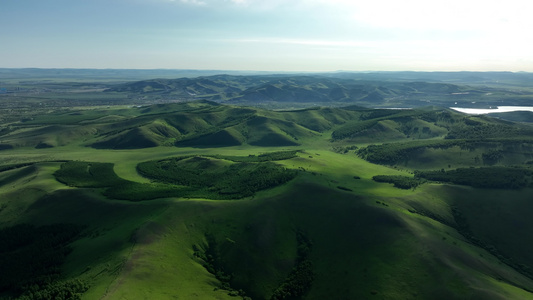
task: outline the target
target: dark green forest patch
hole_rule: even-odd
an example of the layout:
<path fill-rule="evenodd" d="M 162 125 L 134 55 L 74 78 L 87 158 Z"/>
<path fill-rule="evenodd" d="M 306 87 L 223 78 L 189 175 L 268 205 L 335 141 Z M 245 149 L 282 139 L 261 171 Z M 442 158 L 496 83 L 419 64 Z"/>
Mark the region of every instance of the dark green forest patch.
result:
<path fill-rule="evenodd" d="M 58 171 L 57 170 L 54 174 L 57 180 L 68 185 L 78 187 L 110 187 L 126 183 L 127 181 L 117 176 L 113 169 L 113 164 L 109 163 L 92 163 L 88 162 L 70 161 L 72 162 L 63 163 Z"/>
<path fill-rule="evenodd" d="M 128 130 L 103 141 L 97 142 L 91 145 L 97 149 L 139 149 L 146 148 L 155 147 L 159 145 L 158 143 L 152 135 L 144 132 L 139 128 L 133 128 L 135 129 Z"/>
<path fill-rule="evenodd" d="M 153 180 L 164 183 L 189 187 L 189 196 L 219 199 L 234 199 L 252 196 L 258 191 L 274 187 L 289 181 L 297 175 L 296 171 L 287 169 L 268 161 L 259 163 L 239 162 L 225 163 L 213 158 L 196 156 L 194 157 L 180 157 L 156 161 L 140 163 L 137 167 L 138 172 L 142 175 Z"/>
<path fill-rule="evenodd" d="M 15 148 L 12 145 L 6 144 L 0 144 L 0 150 L 7 150 Z"/>
<path fill-rule="evenodd" d="M 427 171 L 415 171 L 415 177 L 436 181 L 447 182 L 456 184 L 467 185 L 474 187 L 481 188 L 514 189 L 529 187 L 533 186 L 533 171 L 527 169 L 515 167 L 483 167 L 479 168 L 461 168 L 453 170 Z"/>
<path fill-rule="evenodd" d="M 230 284 L 231 279 L 231 275 L 227 274 L 224 269 L 220 262 L 222 259 L 220 258 L 219 249 L 220 246 L 216 239 L 210 234 L 206 234 L 206 244 L 201 246 L 193 245 L 193 253 L 194 257 L 199 258 L 202 264 L 206 269 L 210 273 L 214 275 L 220 282 L 220 285 L 216 289 L 222 289 L 230 291 L 230 293 L 237 292 L 243 297 L 245 293 L 241 290 L 237 291 L 232 288 Z"/>
<path fill-rule="evenodd" d="M 36 227 L 28 224 L 22 224 L 0 230 L 0 296 L 22 297 L 20 299 L 79 299 L 80 295 L 88 289 L 87 285 L 78 281 L 62 281 L 60 267 L 71 250 L 69 246 L 79 235 L 83 228 L 77 225 L 69 224 L 56 224 Z"/>
<path fill-rule="evenodd" d="M 491 138 L 505 138 L 510 136 L 514 137 L 522 135 L 527 134 L 525 131 L 515 125 L 509 124 L 494 124 L 465 119 L 465 124 L 463 125 L 451 127 L 450 130 L 445 138 L 448 139 L 468 139 Z"/>
<path fill-rule="evenodd" d="M 425 180 L 421 178 L 415 178 L 406 176 L 396 175 L 377 175 L 372 177 L 372 179 L 377 182 L 391 183 L 397 188 L 404 189 L 408 189 L 415 188 L 421 184 L 424 183 Z"/>
<path fill-rule="evenodd" d="M 117 176 L 113 169 L 113 164 L 109 163 L 83 162 L 75 161 L 71 161 L 62 164 L 59 170 L 54 173 L 57 180 L 70 186 L 84 188 L 103 188 L 103 194 L 110 198 L 133 201 L 138 201 L 169 197 L 179 197 L 185 195 L 186 191 L 182 188 L 175 186 L 153 183 L 139 183 L 126 180 Z"/>
<path fill-rule="evenodd" d="M 313 264 L 309 257 L 313 244 L 309 238 L 302 232 L 298 231 L 296 234 L 297 240 L 297 256 L 295 265 L 286 278 L 274 292 L 270 299 L 272 300 L 299 299 L 303 298 L 309 291 L 315 278 L 315 274 L 313 270 Z"/>
<path fill-rule="evenodd" d="M 421 149 L 428 148 L 439 148 L 444 149 L 459 145 L 459 146 L 466 145 L 467 142 L 460 140 L 440 140 L 436 141 L 415 141 L 407 143 L 389 143 L 378 145 L 370 145 L 366 147 L 360 148 L 357 152 L 359 156 L 371 162 L 381 164 L 388 164 L 392 165 L 403 161 L 409 159 L 412 154 Z"/>
<path fill-rule="evenodd" d="M 294 299 L 300 299 L 308 293 L 311 287 L 315 277 L 313 266 L 310 256 L 312 250 L 313 244 L 306 234 L 300 231 L 296 231 L 296 241 L 297 249 L 294 265 L 285 278 L 273 292 L 270 298 L 271 300 Z M 247 296 L 247 285 L 236 287 L 234 275 L 236 274 L 230 272 L 223 254 L 229 252 L 236 242 L 226 237 L 223 241 L 219 241 L 211 234 L 206 234 L 206 243 L 202 245 L 193 245 L 193 255 L 200 259 L 201 263 L 207 271 L 214 275 L 220 282 L 217 288 L 223 289 L 229 291 L 229 295 L 242 297 L 244 299 L 252 299 Z"/>
<path fill-rule="evenodd" d="M 74 161 L 63 163 L 58 171 L 54 173 L 57 180 L 70 186 L 84 188 L 102 188 L 102 193 L 109 198 L 133 201 L 139 201 L 160 198 L 179 197 L 219 199 L 235 199 L 252 196 L 258 191 L 275 187 L 291 180 L 297 175 L 297 171 L 286 169 L 270 161 L 286 159 L 296 156 L 296 151 L 282 151 L 264 154 L 239 157 L 231 156 L 224 160 L 222 155 L 217 158 L 196 156 L 187 156 L 163 160 L 140 163 L 137 168 L 141 175 L 154 180 L 152 183 L 139 183 L 123 179 L 117 176 L 113 169 L 113 164 L 109 163 L 82 162 Z"/>
<path fill-rule="evenodd" d="M 456 140 L 419 140 L 410 142 L 388 143 L 379 145 L 375 144 L 357 149 L 357 154 L 364 159 L 373 163 L 389 165 L 401 164 L 411 160 L 417 160 L 421 153 L 429 149 L 435 149 L 446 150 L 453 147 L 458 147 L 467 152 L 472 152 L 478 150 L 480 153 L 477 163 L 482 163 L 488 165 L 492 165 L 506 158 L 507 156 L 512 157 L 522 152 L 524 157 L 520 159 L 524 160 L 532 154 L 531 147 L 533 140 L 522 138 L 508 138 L 504 139 L 480 139 L 464 140 L 460 139 Z M 454 160 L 449 163 L 454 163 Z"/>
<path fill-rule="evenodd" d="M 215 155 L 210 157 L 214 157 L 213 158 L 229 160 L 235 162 L 258 162 L 277 161 L 289 159 L 293 158 L 297 156 L 298 150 L 290 150 L 288 151 L 279 151 L 264 153 L 258 155 L 238 156 L 229 156 Z"/>
<path fill-rule="evenodd" d="M 241 145 L 243 142 L 243 138 L 238 136 L 237 132 L 232 132 L 228 130 L 221 130 L 214 133 L 205 134 L 201 136 L 192 138 L 185 140 L 176 142 L 176 146 L 189 147 L 227 147 Z"/>

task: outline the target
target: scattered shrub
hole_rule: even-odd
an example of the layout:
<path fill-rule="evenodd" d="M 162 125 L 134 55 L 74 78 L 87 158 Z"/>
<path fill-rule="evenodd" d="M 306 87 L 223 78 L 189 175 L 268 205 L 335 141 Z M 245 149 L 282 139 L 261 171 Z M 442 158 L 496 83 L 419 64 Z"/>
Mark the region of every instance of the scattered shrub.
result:
<path fill-rule="evenodd" d="M 415 188 L 419 185 L 423 183 L 424 180 L 423 180 L 419 178 L 415 178 L 406 176 L 396 175 L 377 175 L 372 177 L 372 179 L 377 182 L 391 183 L 394 184 L 394 187 L 402 189 L 408 189 Z"/>

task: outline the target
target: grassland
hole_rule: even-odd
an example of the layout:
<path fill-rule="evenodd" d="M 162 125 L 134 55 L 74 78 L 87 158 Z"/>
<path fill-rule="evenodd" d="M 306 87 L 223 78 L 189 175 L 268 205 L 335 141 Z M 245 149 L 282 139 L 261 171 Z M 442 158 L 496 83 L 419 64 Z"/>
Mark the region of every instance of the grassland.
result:
<path fill-rule="evenodd" d="M 2 124 L 1 144 L 12 146 L 0 151 L 0 230 L 5 233 L 19 228 L 47 228 L 61 224 L 80 229 L 60 246 L 67 250 L 50 280 L 35 287 L 1 287 L 0 298 L 29 296 L 29 293 L 71 292 L 84 299 L 294 299 L 533 299 L 533 261 L 528 233 L 532 227 L 530 219 L 532 188 L 521 185 L 518 189 L 475 187 L 418 180 L 420 172 L 455 175 L 467 166 L 471 177 L 489 172 L 494 180 L 502 170 L 523 170 L 529 177 L 533 153 L 529 127 L 482 117 L 470 117 L 439 108 L 405 111 L 323 108 L 279 112 L 201 102 L 140 107 L 118 107 L 54 111 L 21 121 Z M 23 247 L 41 247 L 37 241 Z M 290 298 L 289 291 L 299 296 Z"/>

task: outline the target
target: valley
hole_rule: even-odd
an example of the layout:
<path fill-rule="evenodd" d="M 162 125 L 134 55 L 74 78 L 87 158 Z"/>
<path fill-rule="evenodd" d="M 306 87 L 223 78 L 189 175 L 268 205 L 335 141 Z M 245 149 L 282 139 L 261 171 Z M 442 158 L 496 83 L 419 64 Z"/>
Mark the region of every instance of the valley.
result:
<path fill-rule="evenodd" d="M 478 108 L 502 102 L 506 105 L 531 105 L 527 74 L 478 73 L 474 74 L 406 73 L 291 75 L 210 75 L 195 77 L 147 79 L 142 76 L 128 79 L 121 73 L 110 78 L 88 72 L 75 84 L 42 72 L 50 81 L 23 83 L 11 74 L 0 97 L 0 266 L 5 271 L 0 278 L 0 299 L 392 299 L 533 299 L 533 242 L 528 235 L 533 227 L 533 132 L 528 115 L 509 113 L 505 116 L 467 115 L 448 108 L 454 102 L 476 103 Z M 56 90 L 21 90 L 53 85 Z"/>

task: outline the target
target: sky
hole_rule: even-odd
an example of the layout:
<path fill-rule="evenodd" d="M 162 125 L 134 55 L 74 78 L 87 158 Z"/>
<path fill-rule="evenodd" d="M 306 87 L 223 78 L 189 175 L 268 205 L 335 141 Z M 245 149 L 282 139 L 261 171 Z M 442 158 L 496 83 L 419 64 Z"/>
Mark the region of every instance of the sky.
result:
<path fill-rule="evenodd" d="M 533 17 L 533 1 L 527 0 L 400 0 L 122 0 L 0 0 L 0 68 L 24 68 L 173 69 L 322 72 L 329 71 L 521 71 L 533 72 Z"/>

